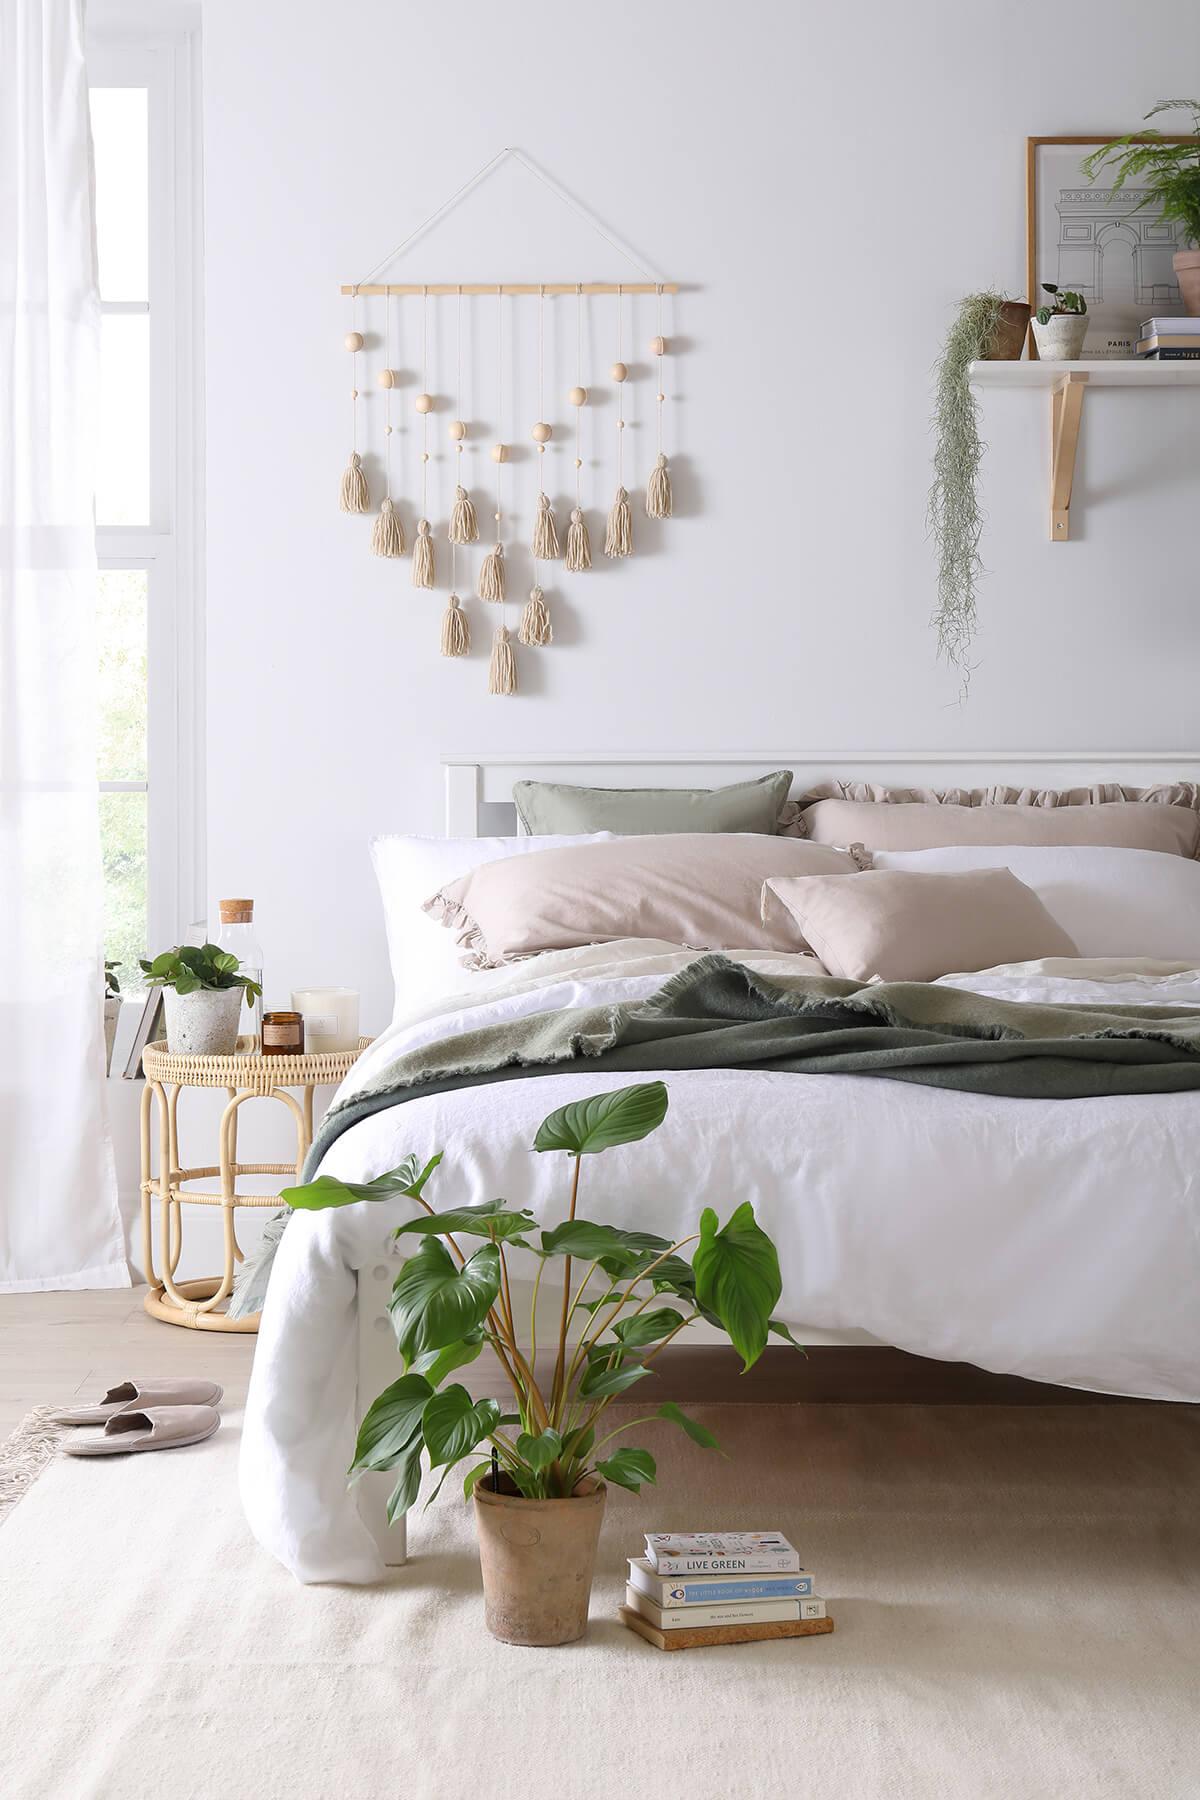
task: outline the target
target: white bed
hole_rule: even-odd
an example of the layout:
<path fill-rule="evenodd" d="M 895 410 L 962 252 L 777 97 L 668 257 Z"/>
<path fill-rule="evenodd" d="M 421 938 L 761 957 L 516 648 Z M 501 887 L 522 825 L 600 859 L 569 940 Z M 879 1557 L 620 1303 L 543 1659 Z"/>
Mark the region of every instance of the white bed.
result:
<path fill-rule="evenodd" d="M 779 1314 L 808 1343 L 886 1342 L 914 1352 L 1081 1387 L 1189 1401 L 1200 1399 L 1200 1347 L 1195 1304 L 1200 1267 L 1199 1094 L 1050 1102 L 993 1099 L 858 1077 L 805 1076 L 728 1070 L 668 1074 L 669 1120 L 652 1139 L 593 1160 L 585 1179 L 587 1216 L 667 1233 L 692 1229 L 700 1204 L 749 1200 L 779 1247 L 784 1284 Z M 344 1488 L 358 1410 L 399 1372 L 385 1306 L 397 1264 L 389 1233 L 411 1210 L 399 1202 L 295 1217 L 283 1238 L 259 1339 L 242 1459 L 242 1499 L 259 1540 L 303 1580 L 369 1581 L 404 1555 L 403 1529 L 381 1527 L 385 1477 L 362 1484 L 357 1505 Z M 412 1152 L 446 1151 L 431 1197 L 458 1204 L 506 1196 L 554 1217 L 562 1209 L 561 1167 L 528 1151 L 539 1120 L 564 1102 L 629 1080 L 571 1072 L 428 1096 L 360 1121 L 333 1145 L 323 1167 L 358 1181 L 375 1177 Z M 729 781 L 751 768 L 793 766 L 800 787 L 828 772 L 907 783 L 1005 781 L 1024 786 L 1193 778 L 1197 759 L 1182 757 L 896 759 L 757 756 L 668 767 L 660 760 L 453 761 L 446 767 L 450 834 L 469 837 L 523 772 L 622 785 Z M 432 1001 L 415 1021 L 402 1015 L 355 1072 L 355 1081 L 402 1049 L 512 1013 L 644 996 L 690 953 L 631 939 L 621 944 L 558 952 L 474 978 L 468 995 Z M 1200 1004 L 1200 973 L 1082 965 L 1071 974 L 1019 971 L 954 980 L 1009 998 Z M 748 960 L 768 974 L 789 962 L 760 956 Z"/>

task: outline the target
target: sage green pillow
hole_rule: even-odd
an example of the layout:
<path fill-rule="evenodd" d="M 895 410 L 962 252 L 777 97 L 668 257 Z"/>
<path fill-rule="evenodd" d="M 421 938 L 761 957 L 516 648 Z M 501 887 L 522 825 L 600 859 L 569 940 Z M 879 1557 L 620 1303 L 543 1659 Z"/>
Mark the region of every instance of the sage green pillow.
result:
<path fill-rule="evenodd" d="M 513 795 L 522 828 L 532 835 L 576 835 L 606 831 L 621 836 L 684 833 L 774 833 L 792 784 L 792 771 L 782 770 L 760 778 L 715 789 L 606 789 L 524 780 L 514 784 Z"/>

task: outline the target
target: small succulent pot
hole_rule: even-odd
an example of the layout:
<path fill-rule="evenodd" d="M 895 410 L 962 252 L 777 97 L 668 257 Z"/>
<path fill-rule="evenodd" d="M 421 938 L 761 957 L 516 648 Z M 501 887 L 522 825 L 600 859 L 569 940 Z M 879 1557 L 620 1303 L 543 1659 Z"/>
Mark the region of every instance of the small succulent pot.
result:
<path fill-rule="evenodd" d="M 236 1051 L 243 990 L 240 986 L 219 989 L 199 988 L 181 995 L 171 985 L 163 988 L 168 1050 L 170 1054 L 200 1056 L 233 1055 Z"/>
<path fill-rule="evenodd" d="M 490 1474 L 476 1483 L 473 1492 L 485 1601 L 485 1620 L 490 1633 L 504 1643 L 526 1646 L 554 1646 L 576 1641 L 586 1632 L 597 1546 L 606 1499 L 606 1487 L 590 1478 L 573 1498 L 533 1500 L 511 1491 L 492 1491 Z"/>
<path fill-rule="evenodd" d="M 119 995 L 107 995 L 104 1002 L 105 1066 L 106 1075 L 110 1073 L 117 1029 L 120 1017 L 122 1001 Z"/>
<path fill-rule="evenodd" d="M 1044 361 L 1076 361 L 1081 356 L 1088 327 L 1088 315 L 1071 313 L 1053 314 L 1044 325 L 1034 316 L 1032 327 L 1040 359 Z"/>
<path fill-rule="evenodd" d="M 1032 307 L 1026 302 L 1006 301 L 1000 305 L 999 318 L 991 339 L 983 353 L 983 360 L 1020 360 L 1027 334 Z"/>

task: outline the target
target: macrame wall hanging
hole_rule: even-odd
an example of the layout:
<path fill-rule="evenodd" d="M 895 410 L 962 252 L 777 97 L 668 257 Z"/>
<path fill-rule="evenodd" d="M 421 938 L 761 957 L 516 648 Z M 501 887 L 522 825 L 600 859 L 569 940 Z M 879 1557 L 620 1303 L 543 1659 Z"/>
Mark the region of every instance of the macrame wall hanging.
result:
<path fill-rule="evenodd" d="M 495 531 L 475 573 L 474 590 L 481 602 L 499 608 L 489 650 L 488 691 L 499 696 L 518 692 L 517 646 L 534 651 L 552 645 L 554 635 L 548 596 L 555 561 L 571 577 L 594 569 L 585 504 L 585 469 L 590 492 L 598 463 L 585 459 L 585 419 L 592 396 L 585 381 L 586 303 L 594 297 L 615 297 L 616 358 L 611 367 L 616 488 L 602 543 L 605 557 L 616 564 L 634 552 L 633 521 L 627 478 L 645 481 L 645 516 L 658 522 L 672 516 L 671 480 L 664 445 L 665 376 L 664 297 L 678 292 L 676 284 L 655 280 L 597 220 L 514 148 L 499 152 L 361 281 L 342 287 L 351 311 L 344 344 L 352 357 L 350 457 L 341 477 L 340 506 L 347 514 L 371 511 L 373 487 L 379 498 L 368 547 L 380 559 L 401 559 L 408 549 L 402 517 L 403 471 L 398 492 L 393 403 L 405 379 L 396 346 L 412 341 L 402 302 L 418 300 L 421 308 L 420 390 L 411 402 L 420 421 L 420 505 L 411 547 L 411 587 L 433 591 L 440 583 L 432 517 L 445 519 L 445 453 L 430 449 L 442 407 L 455 411 L 448 428 L 454 493 L 445 530 L 449 592 L 441 621 L 441 654 L 467 660 L 472 654 L 471 622 L 460 591 L 471 593 L 471 571 L 462 565 L 481 534 L 469 476 L 471 398 L 480 392 L 474 381 L 464 384 L 464 345 L 474 343 L 469 328 L 472 302 L 495 305 Z M 487 283 L 377 283 L 377 277 L 504 160 L 511 158 L 581 218 L 645 279 L 626 282 Z M 574 415 L 573 502 L 562 541 L 555 509 L 555 465 L 564 465 L 546 410 L 547 350 L 560 344 L 552 302 L 573 297 L 575 383 L 565 395 Z M 506 299 L 536 298 L 536 418 L 531 428 L 533 477 L 526 483 L 518 466 L 517 487 L 531 499 L 528 520 L 506 531 L 507 467 L 530 458 L 530 451 L 510 448 L 505 405 L 521 414 L 516 370 L 529 365 L 514 312 L 506 344 Z M 651 367 L 657 371 L 656 415 L 657 455 L 648 471 L 638 448 L 638 412 L 627 417 L 626 384 L 648 371 L 625 363 L 626 307 L 636 327 L 638 300 L 645 295 L 655 300 L 657 333 L 650 341 Z M 430 307 L 445 298 L 455 300 L 453 398 L 447 403 L 449 369 L 440 382 L 430 356 Z M 360 392 L 360 357 L 375 344 L 382 350 L 378 409 Z M 368 296 L 383 296 L 382 330 L 368 341 L 359 327 L 359 301 Z M 529 591 L 514 635 L 510 628 L 507 592 L 513 580 Z"/>

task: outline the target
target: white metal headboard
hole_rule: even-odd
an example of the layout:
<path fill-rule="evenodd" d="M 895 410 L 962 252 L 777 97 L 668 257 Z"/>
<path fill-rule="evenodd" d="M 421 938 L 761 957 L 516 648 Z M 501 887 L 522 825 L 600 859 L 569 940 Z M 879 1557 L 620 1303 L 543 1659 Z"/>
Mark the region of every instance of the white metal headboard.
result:
<path fill-rule="evenodd" d="M 1200 781 L 1200 751 L 915 751 L 909 752 L 804 750 L 788 752 L 677 752 L 645 751 L 493 753 L 443 756 L 446 836 L 480 836 L 482 808 L 511 805 L 513 782 L 525 777 L 597 786 L 718 786 L 783 767 L 794 770 L 796 791 L 801 792 L 821 781 L 836 778 L 909 786 L 982 786 L 1001 783 L 1021 787 L 1073 787 L 1105 782 L 1141 786 L 1177 781 Z"/>

